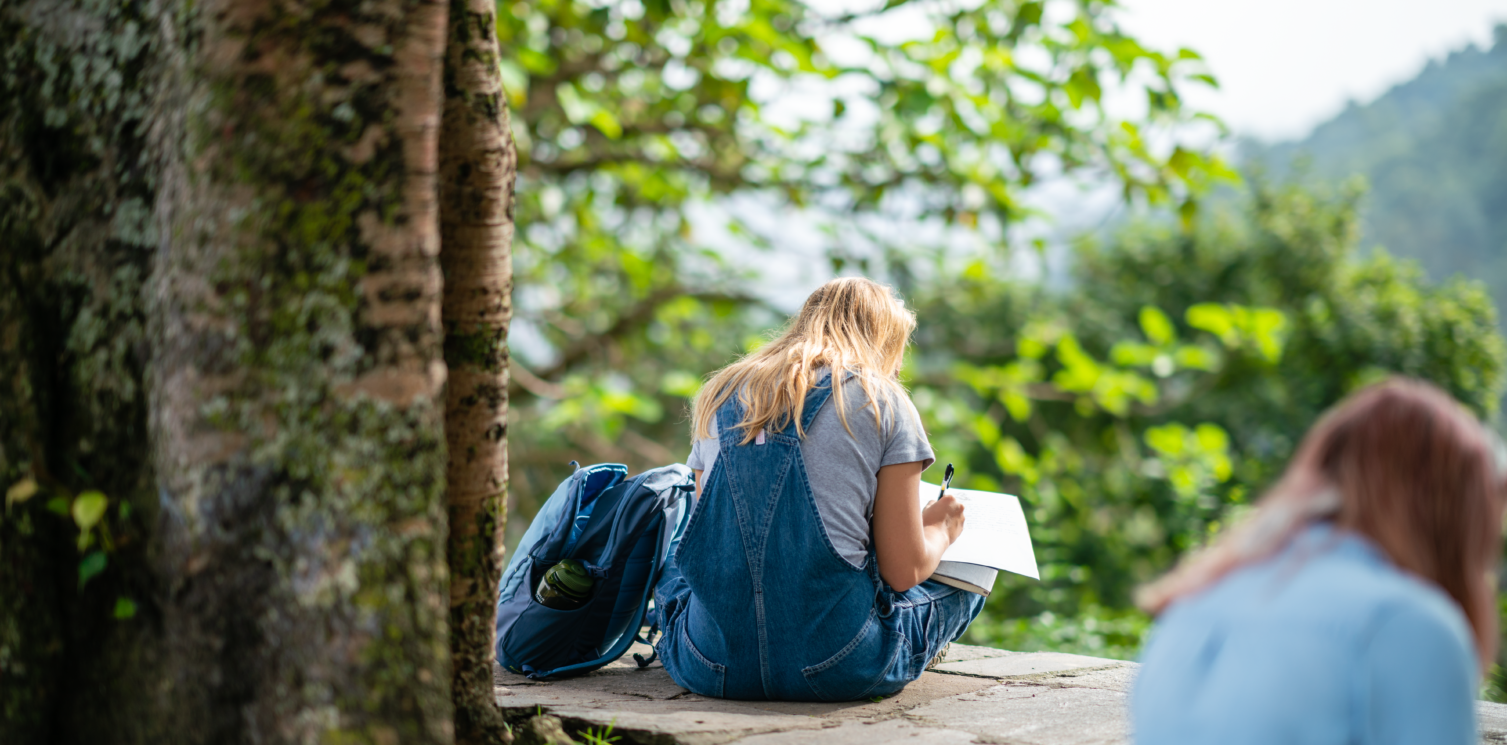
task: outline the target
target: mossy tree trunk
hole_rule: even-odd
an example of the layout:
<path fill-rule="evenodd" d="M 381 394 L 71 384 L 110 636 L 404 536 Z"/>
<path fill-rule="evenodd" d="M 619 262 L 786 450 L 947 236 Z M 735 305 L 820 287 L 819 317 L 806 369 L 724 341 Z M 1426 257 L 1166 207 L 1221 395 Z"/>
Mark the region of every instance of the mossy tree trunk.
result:
<path fill-rule="evenodd" d="M 154 215 L 158 189 L 154 144 L 161 137 L 148 126 L 165 106 L 164 48 L 172 42 L 158 33 L 167 11 L 138 4 L 0 0 L 0 215 L 0 491 L 7 495 L 0 521 L 0 743 L 79 741 L 135 705 L 150 703 L 143 684 L 161 679 L 161 612 L 150 600 L 167 587 L 148 571 L 148 537 L 159 505 L 148 438 L 149 307 L 144 292 L 160 237 Z M 108 509 L 82 548 L 69 508 L 75 495 L 91 490 L 108 495 Z M 108 740 L 146 741 L 164 734 L 164 726 L 132 721 Z M 104 571 L 83 581 L 80 570 L 104 560 Z"/>
<path fill-rule="evenodd" d="M 0 244 L 0 489 L 9 493 L 0 537 L 0 742 L 450 742 L 453 716 L 446 588 L 441 290 L 436 172 L 446 0 L 212 0 L 204 1 L 0 0 Z M 96 520 L 84 508 L 93 489 L 105 495 L 106 511 Z"/>
<path fill-rule="evenodd" d="M 502 566 L 507 484 L 508 325 L 511 313 L 511 247 L 516 156 L 500 74 L 494 0 L 452 0 L 444 81 L 445 99 L 440 150 L 442 261 L 445 278 L 443 309 L 446 361 L 449 371 L 445 416 L 448 447 L 447 494 L 449 517 L 450 619 L 457 743 L 491 743 L 507 737 L 494 697 L 492 672 L 496 592 Z"/>

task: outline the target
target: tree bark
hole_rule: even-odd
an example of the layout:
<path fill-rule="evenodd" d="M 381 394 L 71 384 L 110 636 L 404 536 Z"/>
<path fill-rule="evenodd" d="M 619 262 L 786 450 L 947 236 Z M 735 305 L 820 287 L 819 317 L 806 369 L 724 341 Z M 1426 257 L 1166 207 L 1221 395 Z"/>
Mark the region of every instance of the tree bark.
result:
<path fill-rule="evenodd" d="M 156 509 L 147 436 L 145 369 L 149 355 L 143 287 L 158 237 L 151 214 L 157 188 L 145 125 L 159 106 L 162 8 L 146 4 L 0 0 L 0 147 L 0 491 L 8 494 L 0 520 L 0 743 L 65 742 L 93 725 L 75 715 L 95 701 L 123 707 L 141 699 L 138 686 L 108 687 L 98 681 L 128 663 L 139 681 L 155 674 L 152 594 L 156 585 L 144 571 L 144 533 Z M 83 583 L 79 571 L 84 556 L 67 509 L 74 494 L 98 489 L 111 500 L 101 528 L 112 537 L 104 572 Z M 147 740 L 159 732 L 146 723 L 134 723 L 115 740 Z M 143 606 L 132 618 L 114 619 L 118 600 Z M 24 499 L 26 482 L 38 488 Z"/>
<path fill-rule="evenodd" d="M 481 744 L 509 738 L 494 697 L 493 676 L 496 592 L 502 568 L 507 486 L 508 351 L 506 342 L 511 310 L 511 252 L 516 155 L 500 73 L 495 1 L 489 0 L 451 0 L 449 34 L 444 73 L 445 102 L 440 154 L 442 262 L 445 278 L 443 309 L 446 361 L 449 372 L 445 413 L 448 450 L 447 499 L 449 513 L 450 623 L 457 742 Z"/>
<path fill-rule="evenodd" d="M 436 179 L 442 57 L 449 10 L 444 0 L 215 0 L 118 3 L 0 0 L 0 325 L 0 492 L 27 481 L 41 487 L 0 519 L 0 742 L 450 742 L 453 717 L 446 607 L 442 342 Z M 107 571 L 83 584 L 77 529 L 66 516 L 70 501 L 87 488 L 105 492 L 110 505 L 99 531 Z"/>

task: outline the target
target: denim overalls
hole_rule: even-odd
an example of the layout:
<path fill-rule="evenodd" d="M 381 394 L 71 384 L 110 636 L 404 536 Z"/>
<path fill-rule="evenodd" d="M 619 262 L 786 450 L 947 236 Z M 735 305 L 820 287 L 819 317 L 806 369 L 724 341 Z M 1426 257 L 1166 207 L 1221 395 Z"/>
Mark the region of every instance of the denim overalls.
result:
<path fill-rule="evenodd" d="M 759 442 L 740 445 L 742 409 L 733 395 L 718 411 L 719 452 L 695 509 L 670 548 L 671 556 L 654 594 L 663 633 L 656 649 L 673 681 L 696 694 L 735 699 L 845 701 L 895 693 L 917 677 L 945 644 L 959 637 L 983 606 L 983 597 L 928 580 L 901 594 L 881 582 L 872 545 L 862 568 L 856 568 L 838 555 L 823 526 L 807 477 L 793 422 L 780 432 L 766 432 Z M 802 414 L 802 429 L 806 432 L 831 392 L 828 376 L 808 393 Z"/>

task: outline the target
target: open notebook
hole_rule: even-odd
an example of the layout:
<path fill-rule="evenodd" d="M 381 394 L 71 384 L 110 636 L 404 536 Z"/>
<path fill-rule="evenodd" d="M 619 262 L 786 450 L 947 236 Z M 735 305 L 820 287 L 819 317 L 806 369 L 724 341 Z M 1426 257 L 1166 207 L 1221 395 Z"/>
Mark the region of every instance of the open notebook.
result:
<path fill-rule="evenodd" d="M 961 501 L 965 508 L 965 526 L 961 535 L 948 549 L 931 579 L 972 592 L 988 596 L 999 570 L 1004 570 L 1039 580 L 1039 573 L 1020 500 L 1009 494 L 954 488 L 948 490 L 950 494 Z M 922 482 L 920 492 L 920 503 L 923 507 L 939 497 L 941 486 Z"/>

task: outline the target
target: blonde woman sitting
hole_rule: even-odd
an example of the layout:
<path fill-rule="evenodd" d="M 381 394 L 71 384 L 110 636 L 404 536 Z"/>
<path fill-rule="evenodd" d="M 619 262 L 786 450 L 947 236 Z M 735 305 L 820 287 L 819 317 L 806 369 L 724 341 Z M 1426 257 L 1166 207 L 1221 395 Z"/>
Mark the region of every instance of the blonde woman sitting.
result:
<path fill-rule="evenodd" d="M 964 525 L 963 507 L 949 496 L 920 509 L 920 476 L 935 460 L 915 409 L 897 378 L 915 319 L 888 288 L 865 279 L 843 278 L 817 289 L 780 338 L 714 374 L 695 399 L 693 451 L 687 463 L 697 474 L 697 500 L 654 595 L 664 635 L 656 648 L 674 682 L 701 695 L 741 699 L 844 701 L 893 694 L 918 677 L 945 644 L 959 637 L 982 607 L 983 597 L 927 580 Z"/>

